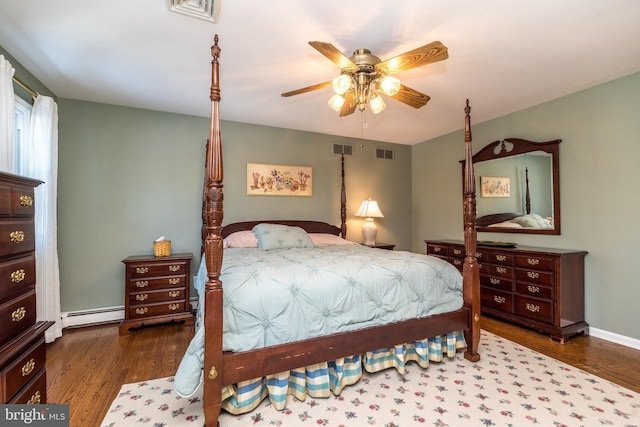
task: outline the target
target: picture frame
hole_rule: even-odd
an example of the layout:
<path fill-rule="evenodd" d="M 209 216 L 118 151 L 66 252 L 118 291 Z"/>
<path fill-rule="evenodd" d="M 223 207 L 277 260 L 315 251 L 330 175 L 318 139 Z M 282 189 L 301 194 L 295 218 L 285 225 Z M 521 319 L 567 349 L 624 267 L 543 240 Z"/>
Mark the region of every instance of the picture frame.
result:
<path fill-rule="evenodd" d="M 481 197 L 490 198 L 506 198 L 510 197 L 510 177 L 480 177 L 481 183 Z"/>
<path fill-rule="evenodd" d="M 308 197 L 312 196 L 312 167 L 308 166 L 285 165 L 253 163 L 247 163 L 247 195 L 266 196 L 281 196 Z"/>

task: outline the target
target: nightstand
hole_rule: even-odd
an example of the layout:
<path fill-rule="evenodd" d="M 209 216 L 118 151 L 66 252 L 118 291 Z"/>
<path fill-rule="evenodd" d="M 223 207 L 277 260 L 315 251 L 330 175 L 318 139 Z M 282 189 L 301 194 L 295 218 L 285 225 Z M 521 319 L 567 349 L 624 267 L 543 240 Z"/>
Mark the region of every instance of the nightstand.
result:
<path fill-rule="evenodd" d="M 365 245 L 361 243 L 361 245 L 374 248 L 390 250 L 394 250 L 394 249 L 396 245 L 395 244 L 381 243 L 376 243 L 372 246 Z"/>
<path fill-rule="evenodd" d="M 120 326 L 119 331 L 120 335 L 128 334 L 130 328 L 140 327 L 144 324 L 154 324 L 174 321 L 178 322 L 182 321 L 186 324 L 191 324 L 195 321 L 191 311 L 189 296 L 190 284 L 190 266 L 193 256 L 190 252 L 163 257 L 145 256 L 130 256 L 122 261 L 125 265 L 125 317 Z"/>

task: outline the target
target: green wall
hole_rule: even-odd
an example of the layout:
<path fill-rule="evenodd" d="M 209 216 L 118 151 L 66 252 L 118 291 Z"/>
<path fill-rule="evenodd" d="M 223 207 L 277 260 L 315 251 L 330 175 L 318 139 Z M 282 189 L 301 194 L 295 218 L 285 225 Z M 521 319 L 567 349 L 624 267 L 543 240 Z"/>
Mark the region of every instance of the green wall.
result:
<path fill-rule="evenodd" d="M 585 250 L 589 252 L 585 260 L 586 320 L 592 327 L 640 340 L 640 329 L 635 318 L 640 302 L 640 283 L 636 269 L 638 236 L 637 221 L 640 204 L 638 194 L 640 146 L 638 139 L 640 132 L 640 72 L 538 106 L 482 123 L 473 122 L 474 111 L 482 111 L 483 105 L 470 99 L 474 153 L 490 142 L 508 137 L 517 137 L 537 141 L 544 141 L 560 138 L 560 187 L 562 230 L 560 236 L 524 235 L 505 233 L 479 233 L 479 239 L 505 241 L 536 246 Z M 412 247 L 414 251 L 424 252 L 424 239 L 445 238 L 463 239 L 461 194 L 462 180 L 459 160 L 464 159 L 464 134 L 461 130 L 412 147 L 412 178 L 413 186 L 412 205 L 413 236 Z M 463 99 L 460 103 L 460 125 L 464 124 Z"/>
<path fill-rule="evenodd" d="M 204 152 L 209 126 L 209 119 L 65 99 L 59 101 L 59 246 L 62 312 L 124 305 L 124 266 L 120 261 L 130 255 L 152 253 L 152 240 L 162 235 L 172 241 L 172 252 L 192 252 L 196 255 L 193 265 L 194 271 L 199 260 Z M 370 197 L 378 200 L 385 217 L 378 220 L 378 241 L 397 243 L 399 249 L 409 249 L 411 244 L 411 198 L 410 147 L 406 146 L 224 121 L 222 125 L 224 169 L 225 223 L 254 219 L 315 219 L 340 225 L 340 157 L 331 153 L 333 143 L 355 145 L 355 155 L 346 158 L 348 239 L 361 242 L 360 230 L 363 219 L 352 217 L 362 200 Z M 246 195 L 246 162 L 311 166 L 313 170 L 313 197 L 270 197 Z M 375 147 L 395 150 L 394 161 L 374 159 Z"/>

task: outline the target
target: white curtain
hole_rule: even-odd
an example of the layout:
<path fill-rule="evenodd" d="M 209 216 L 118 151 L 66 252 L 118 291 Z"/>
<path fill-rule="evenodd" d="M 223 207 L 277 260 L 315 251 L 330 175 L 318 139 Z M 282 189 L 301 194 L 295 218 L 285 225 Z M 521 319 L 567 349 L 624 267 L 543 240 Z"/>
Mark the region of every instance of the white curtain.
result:
<path fill-rule="evenodd" d="M 0 171 L 11 173 L 16 173 L 16 136 L 15 119 L 14 94 L 12 77 L 15 71 L 11 64 L 5 59 L 3 55 L 0 55 Z"/>
<path fill-rule="evenodd" d="M 27 153 L 25 153 L 22 174 L 44 181 L 35 191 L 36 206 L 35 215 L 36 237 L 36 273 L 37 315 L 39 320 L 54 321 L 54 325 L 45 332 L 45 342 L 51 342 L 62 335 L 62 327 L 60 303 L 60 286 L 57 244 L 57 187 L 58 153 L 58 120 L 57 105 L 51 97 L 39 95 L 35 98 L 31 114 L 31 120 Z"/>

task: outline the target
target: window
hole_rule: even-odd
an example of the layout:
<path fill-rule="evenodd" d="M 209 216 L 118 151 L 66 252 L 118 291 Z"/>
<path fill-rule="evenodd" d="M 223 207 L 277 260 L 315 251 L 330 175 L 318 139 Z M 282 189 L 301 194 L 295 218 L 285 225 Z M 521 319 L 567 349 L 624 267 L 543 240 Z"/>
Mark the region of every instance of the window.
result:
<path fill-rule="evenodd" d="M 24 156 L 27 149 L 28 134 L 30 129 L 31 105 L 19 97 L 15 96 L 15 112 L 16 134 L 16 140 L 17 174 L 24 174 L 23 166 L 25 162 Z"/>

